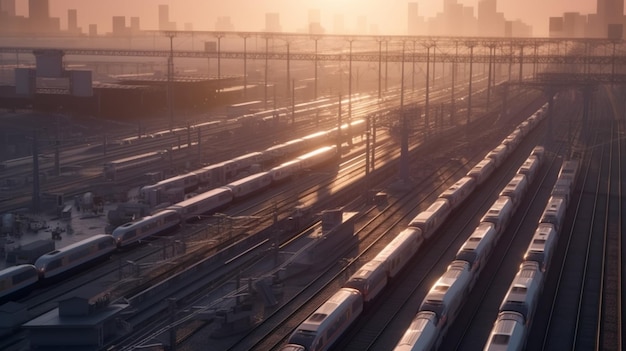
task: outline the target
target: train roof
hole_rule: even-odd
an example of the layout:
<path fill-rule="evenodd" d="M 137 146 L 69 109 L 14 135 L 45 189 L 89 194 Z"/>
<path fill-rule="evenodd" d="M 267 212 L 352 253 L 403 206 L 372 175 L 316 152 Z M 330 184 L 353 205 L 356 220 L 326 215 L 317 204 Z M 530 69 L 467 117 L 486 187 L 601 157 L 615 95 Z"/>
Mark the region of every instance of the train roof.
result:
<path fill-rule="evenodd" d="M 117 227 L 120 228 L 126 228 L 133 227 L 138 224 L 140 224 L 146 221 L 165 216 L 175 214 L 177 214 L 177 212 L 173 210 L 170 210 L 164 209 L 152 215 L 145 216 L 138 219 L 134 221 L 125 223 Z"/>
<path fill-rule="evenodd" d="M 232 182 L 224 186 L 227 187 L 235 187 L 253 180 L 269 176 L 269 172 L 259 172 L 261 173 L 256 173 L 238 180 Z"/>
<path fill-rule="evenodd" d="M 106 242 L 108 241 L 115 245 L 115 239 L 111 235 L 103 234 L 98 234 L 86 239 L 80 241 L 59 249 L 52 251 L 41 256 L 40 259 L 45 258 L 51 258 L 55 257 L 60 254 L 64 254 L 66 253 L 73 252 L 83 247 L 83 246 L 91 243 Z"/>
<path fill-rule="evenodd" d="M 351 288 L 341 288 L 301 324 L 298 330 L 305 331 L 316 331 L 333 313 L 337 312 L 339 308 L 345 306 L 347 301 L 350 305 L 352 304 L 351 300 L 355 298 L 360 298 L 361 296 L 359 291 Z"/>
<path fill-rule="evenodd" d="M 19 273 L 29 271 L 36 270 L 35 266 L 33 265 L 27 264 L 23 264 L 21 265 L 13 266 L 0 270 L 0 278 L 7 276 L 11 276 L 17 273 Z"/>
<path fill-rule="evenodd" d="M 185 207 L 214 196 L 224 193 L 231 193 L 230 189 L 222 187 L 218 188 L 215 188 L 195 196 L 172 205 L 174 207 Z"/>

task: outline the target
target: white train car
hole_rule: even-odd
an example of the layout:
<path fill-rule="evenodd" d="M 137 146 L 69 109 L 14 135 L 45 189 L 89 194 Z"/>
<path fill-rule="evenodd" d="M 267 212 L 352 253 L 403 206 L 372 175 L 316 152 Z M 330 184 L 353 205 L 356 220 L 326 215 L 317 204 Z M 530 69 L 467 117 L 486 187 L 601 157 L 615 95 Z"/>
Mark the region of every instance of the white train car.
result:
<path fill-rule="evenodd" d="M 523 351 L 525 344 L 525 340 L 526 328 L 523 316 L 518 313 L 512 312 L 504 312 L 499 314 L 484 348 L 484 351 Z"/>
<path fill-rule="evenodd" d="M 242 198 L 264 189 L 270 186 L 272 182 L 272 176 L 267 172 L 260 172 L 230 183 L 223 187 L 230 190 L 234 199 Z"/>
<path fill-rule="evenodd" d="M 563 198 L 566 204 L 567 207 L 568 205 L 570 200 L 571 190 L 571 184 L 569 180 L 565 179 L 558 179 L 553 187 L 550 195 L 553 197 L 558 197 Z"/>
<path fill-rule="evenodd" d="M 295 158 L 301 162 L 301 168 L 304 169 L 312 168 L 334 159 L 337 155 L 337 148 L 335 144 L 331 146 L 326 146 L 305 154 Z"/>
<path fill-rule="evenodd" d="M 290 155 L 302 150 L 306 144 L 305 139 L 295 139 L 284 143 L 275 145 L 265 150 L 264 153 L 268 153 L 272 159 L 279 159 L 286 156 Z"/>
<path fill-rule="evenodd" d="M 181 216 L 181 220 L 185 220 L 202 215 L 208 214 L 217 210 L 231 203 L 233 199 L 233 195 L 230 189 L 226 188 L 216 188 L 208 191 L 173 205 L 167 208 L 169 210 L 174 210 Z"/>
<path fill-rule="evenodd" d="M 321 131 L 306 136 L 302 138 L 307 148 L 318 148 L 322 146 L 326 143 L 329 142 L 330 138 L 329 136 L 331 132 L 327 131 Z"/>
<path fill-rule="evenodd" d="M 479 224 L 457 253 L 455 260 L 464 261 L 469 263 L 473 272 L 477 275 L 480 272 L 490 256 L 491 252 L 497 241 L 498 237 L 494 224 L 485 222 Z"/>
<path fill-rule="evenodd" d="M 466 175 L 473 178 L 476 179 L 477 186 L 481 184 L 492 174 L 495 169 L 495 164 L 492 158 L 485 158 L 473 167 Z"/>
<path fill-rule="evenodd" d="M 302 346 L 307 350 L 318 350 L 323 351 L 328 350 L 349 327 L 358 316 L 362 313 L 363 307 L 363 302 L 361 294 L 358 290 L 347 288 L 341 288 L 299 326 L 289 338 L 288 343 Z"/>
<path fill-rule="evenodd" d="M 432 350 L 436 348 L 438 343 L 439 328 L 438 327 L 438 319 L 435 313 L 428 311 L 421 311 L 416 315 L 400 340 L 393 350 L 394 351 L 407 351 Z"/>
<path fill-rule="evenodd" d="M 558 176 L 558 179 L 567 179 L 571 182 L 572 188 L 576 181 L 579 168 L 579 160 L 569 160 L 563 162 L 561 169 Z"/>
<path fill-rule="evenodd" d="M 489 210 L 485 214 L 482 218 L 480 222 L 486 222 L 493 223 L 499 237 L 508 223 L 513 213 L 514 207 L 512 202 L 510 198 L 505 196 L 500 196 L 493 204 Z"/>
<path fill-rule="evenodd" d="M 535 146 L 531 152 L 530 156 L 534 156 L 541 162 L 543 161 L 545 154 L 545 148 L 542 146 Z"/>
<path fill-rule="evenodd" d="M 272 182 L 280 182 L 287 179 L 300 172 L 302 168 L 301 167 L 301 161 L 296 159 L 288 162 L 283 163 L 275 167 L 268 171 L 272 178 Z"/>
<path fill-rule="evenodd" d="M 509 150 L 506 144 L 500 144 L 493 149 L 488 153 L 486 157 L 494 160 L 494 163 L 496 168 L 500 166 L 506 159 L 509 154 Z"/>
<path fill-rule="evenodd" d="M 420 311 L 429 311 L 434 312 L 437 316 L 439 321 L 440 335 L 445 334 L 448 326 L 452 324 L 464 300 L 464 297 L 471 288 L 473 284 L 474 276 L 468 263 L 463 261 L 453 261 L 448 267 L 446 272 L 440 277 L 425 297 L 420 307 Z"/>
<path fill-rule="evenodd" d="M 150 198 L 150 192 L 161 192 L 165 191 L 169 189 L 178 188 L 182 188 L 187 192 L 193 190 L 198 186 L 199 182 L 199 178 L 197 174 L 192 172 L 173 177 L 163 180 L 151 185 L 147 185 L 141 188 L 140 193 L 143 198 L 146 199 Z"/>
<path fill-rule="evenodd" d="M 565 216 L 566 208 L 566 203 L 564 198 L 560 197 L 550 197 L 542 215 L 539 222 L 540 223 L 552 224 L 557 232 L 559 232 Z"/>
<path fill-rule="evenodd" d="M 21 295 L 30 288 L 34 287 L 39 278 L 37 269 L 34 265 L 26 264 L 6 268 L 0 271 L 0 304 L 5 301 L 9 300 L 15 296 Z"/>
<path fill-rule="evenodd" d="M 254 164 L 260 164 L 263 160 L 263 153 L 259 152 L 253 152 L 231 159 L 232 165 L 232 170 L 235 174 L 244 170 L 250 167 Z"/>
<path fill-rule="evenodd" d="M 525 175 L 521 174 L 516 174 L 503 189 L 498 196 L 505 196 L 510 198 L 515 208 L 518 206 L 526 192 L 528 185 L 527 179 Z"/>
<path fill-rule="evenodd" d="M 200 184 L 211 186 L 220 185 L 225 183 L 230 175 L 228 174 L 233 167 L 232 164 L 232 160 L 222 162 L 218 163 L 207 166 L 193 172 L 199 177 Z"/>
<path fill-rule="evenodd" d="M 411 220 L 408 227 L 414 227 L 420 229 L 425 240 L 429 239 L 432 235 L 441 225 L 446 219 L 451 211 L 448 200 L 439 198 L 432 203 L 427 209 L 419 214 Z"/>
<path fill-rule="evenodd" d="M 500 312 L 516 312 L 520 314 L 524 317 L 524 324 L 529 325 L 533 315 L 539 295 L 543 286 L 543 274 L 537 262 L 523 262 L 518 272 L 513 280 L 507 293 L 504 298 L 500 307 Z"/>
<path fill-rule="evenodd" d="M 117 248 L 115 240 L 111 235 L 96 235 L 65 247 L 48 253 L 43 255 L 36 260 L 35 265 L 42 279 L 49 279 L 61 276 L 77 268 L 91 263 L 100 259 L 108 258 Z"/>
<path fill-rule="evenodd" d="M 344 285 L 347 288 L 352 288 L 360 291 L 363 297 L 363 300 L 366 304 L 372 301 L 385 287 L 387 285 L 388 277 L 386 266 L 384 261 L 372 260 L 365 264 L 354 273 Z"/>
<path fill-rule="evenodd" d="M 550 261 L 557 239 L 557 233 L 552 225 L 546 224 L 539 224 L 539 225 L 535 232 L 531 242 L 524 256 L 524 261 L 530 261 L 537 262 L 543 272 L 547 271 Z"/>
<path fill-rule="evenodd" d="M 103 172 L 105 179 L 111 180 L 115 180 L 119 177 L 118 173 L 128 170 L 146 166 L 146 165 L 158 163 L 158 162 L 163 160 L 165 151 L 156 151 L 132 156 L 104 163 Z"/>
<path fill-rule="evenodd" d="M 538 158 L 534 156 L 529 156 L 520 167 L 517 172 L 517 174 L 522 174 L 526 176 L 529 184 L 533 182 L 540 166 L 540 162 Z"/>
<path fill-rule="evenodd" d="M 407 228 L 398 234 L 373 260 L 377 261 L 384 262 L 387 274 L 389 278 L 393 278 L 406 264 L 420 248 L 424 240 L 421 230 L 417 228 Z"/>
<path fill-rule="evenodd" d="M 153 215 L 144 217 L 136 221 L 127 223 L 120 226 L 113 230 L 112 235 L 116 242 L 118 247 L 124 247 L 141 241 L 154 235 L 166 233 L 176 229 L 180 223 L 181 220 L 178 212 L 171 210 L 163 210 Z"/>
<path fill-rule="evenodd" d="M 443 198 L 448 200 L 452 209 L 456 208 L 459 204 L 463 202 L 472 193 L 476 186 L 476 179 L 467 176 L 462 178 L 443 192 L 439 197 Z"/>

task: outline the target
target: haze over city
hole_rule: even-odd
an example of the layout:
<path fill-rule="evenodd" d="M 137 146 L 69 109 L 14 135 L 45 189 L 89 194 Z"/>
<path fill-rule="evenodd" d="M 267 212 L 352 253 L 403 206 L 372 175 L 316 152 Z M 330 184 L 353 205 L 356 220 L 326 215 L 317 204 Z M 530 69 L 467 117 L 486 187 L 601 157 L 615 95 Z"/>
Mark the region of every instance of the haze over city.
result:
<path fill-rule="evenodd" d="M 183 29 L 183 23 L 192 23 L 195 30 L 215 30 L 217 17 L 229 16 L 236 30 L 247 31 L 261 30 L 264 26 L 264 13 L 275 12 L 280 14 L 280 21 L 284 31 L 295 32 L 305 27 L 308 9 L 320 9 L 321 26 L 332 29 L 334 15 L 343 13 L 346 28 L 355 28 L 358 17 L 365 16 L 368 23 L 377 24 L 379 33 L 388 34 L 406 34 L 406 12 L 407 0 L 370 1 L 352 0 L 262 0 L 241 0 L 219 1 L 191 0 L 176 1 L 172 0 L 152 0 L 132 1 L 112 0 L 105 2 L 98 2 L 79 0 L 52 0 L 50 4 L 50 17 L 60 17 L 61 29 L 67 25 L 67 9 L 78 9 L 78 26 L 86 29 L 89 24 L 97 23 L 100 32 L 111 31 L 111 16 L 140 16 L 142 29 L 158 29 L 158 4 L 170 4 L 170 20 L 178 23 L 179 29 Z M 569 0 L 499 0 L 497 6 L 507 19 L 513 20 L 520 19 L 533 27 L 533 35 L 538 36 L 548 36 L 548 17 L 559 16 L 564 12 L 593 13 L 596 7 L 596 0 L 573 1 Z M 419 14 L 427 18 L 433 17 L 443 9 L 443 1 L 418 0 Z M 16 1 L 16 11 L 18 15 L 28 16 L 28 1 Z M 459 0 L 460 4 L 473 7 L 476 14 L 478 0 Z"/>

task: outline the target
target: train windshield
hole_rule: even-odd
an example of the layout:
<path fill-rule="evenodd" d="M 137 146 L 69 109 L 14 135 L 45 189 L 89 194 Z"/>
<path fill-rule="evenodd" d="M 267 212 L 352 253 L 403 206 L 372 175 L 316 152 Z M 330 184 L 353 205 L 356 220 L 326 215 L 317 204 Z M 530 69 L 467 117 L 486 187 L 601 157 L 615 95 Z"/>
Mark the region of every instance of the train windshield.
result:
<path fill-rule="evenodd" d="M 495 334 L 492 340 L 492 344 L 499 345 L 508 345 L 510 339 L 510 335 L 500 334 Z"/>
<path fill-rule="evenodd" d="M 304 330 L 297 330 L 291 337 L 288 342 L 291 344 L 296 344 L 304 346 L 306 350 L 311 350 L 314 342 L 316 338 L 316 332 L 312 331 Z"/>

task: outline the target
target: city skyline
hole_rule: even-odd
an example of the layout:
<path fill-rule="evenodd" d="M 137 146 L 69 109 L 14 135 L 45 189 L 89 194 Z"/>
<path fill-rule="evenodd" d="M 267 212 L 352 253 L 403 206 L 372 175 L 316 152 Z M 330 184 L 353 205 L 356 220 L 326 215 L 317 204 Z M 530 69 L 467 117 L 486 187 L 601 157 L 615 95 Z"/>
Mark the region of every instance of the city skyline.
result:
<path fill-rule="evenodd" d="M 235 30 L 250 31 L 264 30 L 265 24 L 265 13 L 279 13 L 283 31 L 293 32 L 306 30 L 308 9 L 319 9 L 322 27 L 332 30 L 336 16 L 342 15 L 345 29 L 354 31 L 365 17 L 368 26 L 374 23 L 380 33 L 391 34 L 405 34 L 407 30 L 406 20 L 407 4 L 412 1 L 402 0 L 392 0 L 384 2 L 371 0 L 366 7 L 363 1 L 349 0 L 338 2 L 330 0 L 302 0 L 297 3 L 287 0 L 275 0 L 262 2 L 254 1 L 254 10 L 247 12 L 241 8 L 250 8 L 250 3 L 254 0 L 234 0 L 212 4 L 210 9 L 206 2 L 198 0 L 175 1 L 169 0 L 145 0 L 140 3 L 113 0 L 105 3 L 88 3 L 78 0 L 50 0 L 50 16 L 60 18 L 61 28 L 66 30 L 67 24 L 68 9 L 78 9 L 78 27 L 88 28 L 90 24 L 98 24 L 98 33 L 111 32 L 111 17 L 116 16 L 141 17 L 141 29 L 158 29 L 158 6 L 162 4 L 170 4 L 170 21 L 179 23 L 178 29 L 182 30 L 185 23 L 192 23 L 195 30 L 214 30 L 218 21 L 226 17 L 230 17 Z M 593 13 L 596 9 L 596 0 L 575 3 L 567 0 L 528 0 L 523 3 L 515 0 L 498 0 L 498 9 L 509 21 L 519 19 L 533 26 L 535 36 L 548 36 L 549 17 L 560 16 L 565 12 Z M 419 5 L 419 15 L 427 19 L 434 17 L 443 10 L 443 1 L 415 0 Z M 28 16 L 28 1 L 16 1 L 16 15 Z M 479 0 L 458 0 L 459 4 L 472 8 L 476 17 Z M 539 16 L 533 10 L 540 6 L 544 11 Z M 206 17 L 203 10 L 209 13 Z"/>

